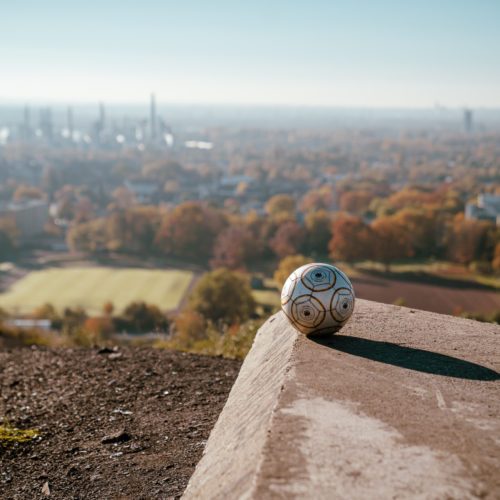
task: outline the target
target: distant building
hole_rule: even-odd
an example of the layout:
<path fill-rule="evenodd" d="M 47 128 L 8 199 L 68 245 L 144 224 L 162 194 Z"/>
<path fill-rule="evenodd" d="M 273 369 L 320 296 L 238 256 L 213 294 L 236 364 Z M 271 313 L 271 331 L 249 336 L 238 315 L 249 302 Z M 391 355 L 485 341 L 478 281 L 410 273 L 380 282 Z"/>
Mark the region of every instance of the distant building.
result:
<path fill-rule="evenodd" d="M 52 324 L 50 320 L 46 319 L 20 318 L 15 319 L 8 319 L 4 322 L 7 326 L 21 329 L 37 329 L 46 331 L 50 331 L 52 328 Z"/>
<path fill-rule="evenodd" d="M 476 202 L 466 204 L 465 209 L 465 215 L 467 219 L 486 220 L 496 223 L 500 228 L 500 195 L 482 194 L 477 197 Z"/>
<path fill-rule="evenodd" d="M 43 233 L 44 228 L 49 218 L 49 206 L 47 202 L 43 200 L 31 200 L 23 202 L 11 203 L 0 205 L 0 219 L 6 219 L 12 221 L 17 229 L 20 241 L 27 241 Z"/>
<path fill-rule="evenodd" d="M 473 130 L 473 111 L 470 109 L 466 109 L 465 108 L 463 118 L 464 116 L 464 131 L 467 133 L 471 133 Z"/>
<path fill-rule="evenodd" d="M 152 143 L 156 142 L 157 138 L 157 119 L 156 106 L 156 102 L 155 93 L 151 94 L 150 107 L 150 138 Z"/>

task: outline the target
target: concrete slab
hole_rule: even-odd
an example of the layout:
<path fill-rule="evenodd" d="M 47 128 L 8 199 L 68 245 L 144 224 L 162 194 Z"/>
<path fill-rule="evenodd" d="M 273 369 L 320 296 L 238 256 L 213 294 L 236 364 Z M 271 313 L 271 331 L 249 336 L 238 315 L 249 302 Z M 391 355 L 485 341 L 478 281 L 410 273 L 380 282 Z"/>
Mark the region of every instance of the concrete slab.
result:
<path fill-rule="evenodd" d="M 432 498 L 500 498 L 500 327 L 432 313 L 358 300 L 353 318 L 337 335 L 314 339 L 297 334 L 280 312 L 261 328 L 208 442 L 204 453 L 183 498 L 317 498 L 321 499 Z"/>

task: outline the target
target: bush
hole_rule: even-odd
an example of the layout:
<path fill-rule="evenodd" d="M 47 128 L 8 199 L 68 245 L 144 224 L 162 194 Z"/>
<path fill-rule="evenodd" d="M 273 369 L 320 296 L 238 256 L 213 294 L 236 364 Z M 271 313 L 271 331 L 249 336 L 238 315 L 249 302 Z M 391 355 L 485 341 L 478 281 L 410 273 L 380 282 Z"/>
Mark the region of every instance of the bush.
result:
<path fill-rule="evenodd" d="M 230 325 L 243 322 L 250 318 L 255 312 L 256 305 L 252 295 L 248 280 L 244 275 L 224 268 L 220 268 L 204 275 L 197 284 L 192 294 L 189 305 L 189 309 L 193 310 L 214 323 L 222 323 Z"/>
<path fill-rule="evenodd" d="M 167 317 L 161 312 L 159 308 L 153 305 L 149 305 L 143 302 L 133 302 L 126 307 L 121 316 L 115 318 L 114 323 L 115 329 L 119 330 L 123 330 L 135 333 L 142 333 L 156 331 L 167 331 L 169 324 Z"/>
<path fill-rule="evenodd" d="M 185 338 L 177 333 L 169 341 L 159 341 L 154 344 L 155 347 L 172 349 L 201 354 L 215 356 L 221 356 L 232 359 L 243 359 L 251 348 L 256 332 L 263 322 L 249 321 L 241 325 L 224 326 L 221 333 L 213 324 L 209 323 L 204 333 L 203 338 L 196 339 L 190 342 L 186 343 Z"/>

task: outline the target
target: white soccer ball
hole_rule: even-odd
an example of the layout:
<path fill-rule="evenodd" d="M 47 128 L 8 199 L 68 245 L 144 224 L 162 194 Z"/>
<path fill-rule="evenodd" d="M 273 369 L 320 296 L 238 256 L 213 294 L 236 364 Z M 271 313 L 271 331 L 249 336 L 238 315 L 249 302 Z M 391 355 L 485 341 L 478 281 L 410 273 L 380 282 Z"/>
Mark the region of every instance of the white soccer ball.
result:
<path fill-rule="evenodd" d="M 322 263 L 315 263 L 305 265 L 295 270 L 288 278 L 283 287 L 281 295 L 281 303 L 283 311 L 291 323 L 296 329 L 305 334 L 318 333 L 335 333 L 346 323 L 353 313 L 355 300 L 354 290 L 350 281 L 345 274 L 333 265 Z"/>

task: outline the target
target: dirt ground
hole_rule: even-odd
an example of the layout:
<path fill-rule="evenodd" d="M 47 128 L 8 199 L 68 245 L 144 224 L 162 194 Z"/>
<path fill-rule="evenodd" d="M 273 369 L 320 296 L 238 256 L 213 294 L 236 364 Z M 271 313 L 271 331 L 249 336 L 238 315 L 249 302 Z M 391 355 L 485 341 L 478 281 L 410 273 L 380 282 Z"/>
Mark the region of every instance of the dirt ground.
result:
<path fill-rule="evenodd" d="M 412 282 L 365 274 L 361 275 L 352 279 L 357 297 L 364 299 L 391 304 L 399 299 L 403 299 L 406 306 L 443 314 L 455 314 L 460 311 L 489 314 L 500 308 L 500 292 L 478 284 L 459 282 L 448 280 L 447 284 L 442 284 L 419 282 Z"/>
<path fill-rule="evenodd" d="M 6 446 L 0 444 L 0 499 L 151 499 L 176 498 L 181 495 L 201 455 L 207 438 L 221 410 L 240 367 L 240 362 L 223 359 L 148 348 L 121 348 L 117 350 L 99 350 L 26 348 L 0 351 L 0 415 L 12 425 L 22 429 L 37 429 L 41 435 L 32 442 Z"/>

